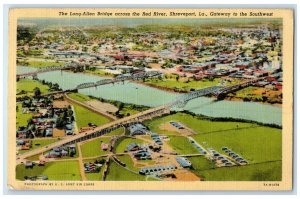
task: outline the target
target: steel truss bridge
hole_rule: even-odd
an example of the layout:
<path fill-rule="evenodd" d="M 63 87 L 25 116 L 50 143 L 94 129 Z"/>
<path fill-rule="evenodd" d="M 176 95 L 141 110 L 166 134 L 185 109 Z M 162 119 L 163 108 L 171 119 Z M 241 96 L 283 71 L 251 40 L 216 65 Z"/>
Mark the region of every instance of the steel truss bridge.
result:
<path fill-rule="evenodd" d="M 73 89 L 83 89 L 93 87 L 95 87 L 107 84 L 112 84 L 123 81 L 128 80 L 137 80 L 145 78 L 151 78 L 158 77 L 162 75 L 160 72 L 156 71 L 149 71 L 147 72 L 143 72 L 135 74 L 129 75 L 120 75 L 113 79 L 104 79 L 96 82 L 92 82 L 84 83 L 79 85 L 75 88 Z"/>
<path fill-rule="evenodd" d="M 219 96 L 236 90 L 250 85 L 256 82 L 263 80 L 265 78 L 258 78 L 256 79 L 247 81 L 240 84 L 226 87 L 222 86 L 215 86 L 207 88 L 197 90 L 190 93 L 184 94 L 178 97 L 174 102 L 158 107 L 149 109 L 140 113 L 120 119 L 101 126 L 97 127 L 93 130 L 71 136 L 41 148 L 35 149 L 26 153 L 17 156 L 17 163 L 19 164 L 25 161 L 25 159 L 34 155 L 41 154 L 52 149 L 56 147 L 66 146 L 101 136 L 106 134 L 118 128 L 126 126 L 130 124 L 144 121 L 164 114 L 168 114 L 172 108 L 182 108 L 191 100 L 195 99 L 199 97 L 210 95 Z M 76 89 L 64 91 L 58 91 L 61 92 L 72 92 L 77 90 L 91 87 L 95 87 L 106 84 L 131 79 L 136 79 L 148 77 L 154 77 L 160 74 L 159 73 L 151 72 L 146 73 L 133 75 L 134 76 L 121 76 L 115 79 L 105 80 L 101 80 L 95 83 L 88 83 L 82 84 L 77 86 Z"/>
<path fill-rule="evenodd" d="M 33 76 L 35 76 L 40 73 L 44 73 L 49 72 L 63 70 L 71 69 L 74 68 L 83 67 L 87 66 L 85 64 L 81 64 L 76 62 L 70 62 L 72 63 L 67 63 L 67 64 L 61 67 L 62 66 L 52 66 L 45 68 L 39 69 L 35 71 L 26 73 L 18 74 L 15 76 L 18 78 L 23 78 Z"/>

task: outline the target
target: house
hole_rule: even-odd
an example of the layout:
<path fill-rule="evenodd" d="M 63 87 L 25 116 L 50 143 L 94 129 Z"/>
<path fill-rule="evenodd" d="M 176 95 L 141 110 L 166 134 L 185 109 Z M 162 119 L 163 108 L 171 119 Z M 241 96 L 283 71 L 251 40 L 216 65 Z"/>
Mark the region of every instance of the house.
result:
<path fill-rule="evenodd" d="M 101 149 L 104 151 L 106 151 L 109 147 L 109 145 L 105 143 L 102 143 L 101 145 Z"/>
<path fill-rule="evenodd" d="M 79 133 L 82 133 L 87 131 L 95 129 L 92 127 L 81 127 Z"/>
<path fill-rule="evenodd" d="M 136 151 L 140 149 L 140 148 L 136 143 L 132 143 L 128 145 L 127 144 L 126 150 L 129 151 Z"/>
<path fill-rule="evenodd" d="M 41 160 L 40 160 L 38 164 L 38 166 L 45 166 L 45 161 Z"/>
<path fill-rule="evenodd" d="M 32 161 L 26 161 L 25 164 L 25 168 L 33 168 L 34 165 Z"/>

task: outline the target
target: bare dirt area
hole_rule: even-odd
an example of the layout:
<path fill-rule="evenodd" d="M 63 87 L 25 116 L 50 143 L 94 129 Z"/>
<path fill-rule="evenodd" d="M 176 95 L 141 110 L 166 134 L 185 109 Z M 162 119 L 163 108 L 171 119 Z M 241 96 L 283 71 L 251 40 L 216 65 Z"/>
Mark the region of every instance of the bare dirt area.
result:
<path fill-rule="evenodd" d="M 181 134 L 181 135 L 188 136 L 196 134 L 196 132 L 195 132 L 191 129 L 187 128 L 189 127 L 184 126 L 184 129 L 179 129 L 175 127 L 169 123 L 165 123 L 161 125 L 158 127 L 162 130 L 168 131 L 171 132 L 177 132 Z"/>
<path fill-rule="evenodd" d="M 53 103 L 53 108 L 66 108 L 70 105 L 67 101 L 63 100 L 54 100 Z"/>
<path fill-rule="evenodd" d="M 111 104 L 98 101 L 99 100 L 92 100 L 90 101 L 86 101 L 85 103 L 101 112 L 114 113 L 119 110 L 118 109 L 118 108 Z"/>
<path fill-rule="evenodd" d="M 163 180 L 178 181 L 200 181 L 201 178 L 197 176 L 197 175 L 190 171 L 186 169 L 180 169 L 173 172 L 174 175 L 175 173 L 176 178 L 167 178 Z"/>

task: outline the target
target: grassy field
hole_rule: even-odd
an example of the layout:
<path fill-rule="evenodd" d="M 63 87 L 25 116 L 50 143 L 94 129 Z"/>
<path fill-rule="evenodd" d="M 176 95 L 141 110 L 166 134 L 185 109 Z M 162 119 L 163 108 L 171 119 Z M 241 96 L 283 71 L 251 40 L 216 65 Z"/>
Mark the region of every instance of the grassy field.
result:
<path fill-rule="evenodd" d="M 61 62 L 47 61 L 27 61 L 25 62 L 27 63 L 23 64 L 31 67 L 40 68 L 53 66 L 57 67 L 55 66 L 63 66 L 66 64 Z"/>
<path fill-rule="evenodd" d="M 281 160 L 281 153 L 282 149 L 281 145 L 282 137 L 281 130 L 268 127 L 260 127 L 245 129 L 240 129 L 214 133 L 198 135 L 192 136 L 196 141 L 206 147 L 211 147 L 221 152 L 221 147 L 227 147 L 229 148 L 246 159 L 251 163 L 265 162 L 266 161 Z"/>
<path fill-rule="evenodd" d="M 101 115 L 91 111 L 90 110 L 76 104 L 72 104 L 74 107 L 76 118 L 76 123 L 79 130 L 81 127 L 85 127 L 88 126 L 88 123 L 92 123 L 98 126 L 105 124 L 111 121 L 111 120 Z"/>
<path fill-rule="evenodd" d="M 197 81 L 192 79 L 184 78 L 179 78 L 177 82 L 176 77 L 175 75 L 168 75 L 166 79 L 166 77 L 160 80 L 161 79 L 147 79 L 144 83 L 155 86 L 172 89 L 178 89 L 182 91 L 191 91 L 191 89 L 200 89 L 218 85 L 220 82 L 221 84 L 221 78 L 215 78 L 212 80 L 205 79 Z M 232 81 L 230 82 L 225 82 L 224 85 L 233 85 L 241 82 L 241 80 L 237 79 L 232 79 Z"/>
<path fill-rule="evenodd" d="M 123 162 L 124 163 L 125 163 L 127 168 L 133 171 L 138 172 L 140 169 L 136 167 L 134 167 L 134 163 L 132 159 L 129 155 L 124 155 L 122 156 L 117 156 L 117 158 Z"/>
<path fill-rule="evenodd" d="M 102 70 L 96 69 L 95 71 L 89 70 L 85 70 L 84 73 L 96 75 L 102 77 L 114 77 L 114 74 L 107 72 L 106 72 Z"/>
<path fill-rule="evenodd" d="M 71 93 L 69 94 L 68 95 L 68 96 L 75 100 L 82 102 L 93 100 L 88 96 L 83 94 L 77 93 Z"/>
<path fill-rule="evenodd" d="M 48 92 L 49 88 L 47 85 L 43 85 L 43 84 L 36 80 L 28 79 L 19 79 L 21 80 L 17 81 L 17 92 L 16 90 L 17 96 L 17 97 L 21 97 L 25 95 L 28 96 L 33 96 L 34 94 L 34 90 L 36 87 L 40 89 L 42 95 Z M 18 94 L 22 91 L 24 91 L 24 93 L 22 94 Z"/>
<path fill-rule="evenodd" d="M 157 79 L 148 79 L 144 82 L 147 84 L 161 87 L 173 89 L 177 88 L 178 89 L 185 91 L 189 91 L 192 89 L 199 89 L 214 86 L 218 85 L 220 82 L 220 78 L 216 78 L 213 80 L 212 81 L 208 80 L 202 80 L 198 81 L 192 80 L 188 81 L 187 78 L 180 78 L 178 82 L 176 79 L 177 78 L 169 78 L 167 79 L 165 78 L 161 80 Z"/>
<path fill-rule="evenodd" d="M 26 176 L 47 175 L 49 180 L 81 180 L 79 165 L 78 161 L 64 161 L 60 162 L 54 162 L 46 163 L 45 167 L 34 166 L 32 169 L 28 168 L 27 170 L 23 164 L 19 165 L 17 165 L 16 170 L 16 178 L 20 180 L 24 180 L 24 176 Z"/>
<path fill-rule="evenodd" d="M 153 131 L 160 134 L 173 134 L 178 135 L 178 133 L 176 132 L 169 132 L 165 130 L 160 129 L 160 125 L 167 123 L 171 121 L 176 121 L 181 123 L 192 129 L 199 134 L 212 132 L 229 130 L 233 129 L 249 127 L 253 126 L 254 124 L 249 123 L 235 122 L 227 122 L 213 121 L 202 119 L 200 119 L 195 116 L 190 115 L 185 113 L 178 113 L 171 115 L 152 120 L 149 120 L 144 123 Z"/>
<path fill-rule="evenodd" d="M 48 139 L 33 139 L 32 142 L 32 148 L 31 146 L 30 150 L 20 150 L 19 152 L 20 154 L 25 153 L 31 150 L 35 150 L 34 149 L 42 147 L 55 142 L 57 141 L 57 139 L 53 139 L 52 138 Z"/>
<path fill-rule="evenodd" d="M 18 103 L 18 105 L 17 103 L 18 109 L 16 113 L 16 125 L 17 129 L 21 126 L 27 126 L 27 122 L 31 117 L 32 119 L 33 114 L 31 113 L 24 113 L 23 115 L 22 110 L 22 104 Z"/>
<path fill-rule="evenodd" d="M 36 154 L 38 155 L 31 156 L 27 158 L 28 160 L 35 161 L 39 160 L 39 156 L 42 154 Z"/>
<path fill-rule="evenodd" d="M 104 137 L 106 138 L 101 138 L 101 137 L 85 143 L 80 146 L 81 147 L 82 155 L 84 158 L 87 157 L 93 157 L 108 154 L 109 152 L 109 148 L 107 151 L 103 151 L 101 148 L 101 143 L 105 143 L 109 144 L 110 140 L 110 138 Z"/>
<path fill-rule="evenodd" d="M 192 165 L 192 170 L 196 171 L 197 172 L 210 169 L 215 168 L 215 164 L 207 159 L 203 156 L 199 157 L 189 157 L 188 159 L 191 161 Z"/>
<path fill-rule="evenodd" d="M 143 181 L 147 180 L 147 177 L 142 175 L 136 174 L 127 170 L 113 161 L 112 161 L 109 167 L 109 172 L 106 178 L 107 181 Z M 150 178 L 149 179 L 150 181 Z"/>
<path fill-rule="evenodd" d="M 126 149 L 127 145 L 132 144 L 130 143 L 134 143 L 141 144 L 146 143 L 142 140 L 130 138 L 126 138 L 117 143 L 116 148 L 116 153 L 123 153 Z"/>
<path fill-rule="evenodd" d="M 281 161 L 278 161 L 274 162 L 270 162 L 255 164 L 248 165 L 244 166 L 226 167 L 219 168 L 215 169 L 201 170 L 203 171 L 196 170 L 192 172 L 194 172 L 201 177 L 203 177 L 205 181 L 280 181 L 282 178 L 281 173 L 282 175 L 282 163 Z"/>
<path fill-rule="evenodd" d="M 282 149 L 282 129 L 273 128 L 255 124 L 239 122 L 231 122 L 211 121 L 195 117 L 184 113 L 176 113 L 178 114 L 163 117 L 151 121 L 147 121 L 146 124 L 153 131 L 161 134 L 165 134 L 165 131 L 159 128 L 160 125 L 172 120 L 180 122 L 198 133 L 198 134 L 192 136 L 197 142 L 206 148 L 213 148 L 222 153 L 221 147 L 227 147 L 229 148 L 244 158 L 249 161 L 249 165 L 236 167 L 222 168 L 216 168 L 205 159 L 189 158 L 191 161 L 194 168 L 194 172 L 207 180 L 272 180 L 281 179 L 281 171 Z M 180 142 L 186 142 L 179 139 L 171 141 L 176 136 L 171 136 L 170 144 L 178 153 L 185 153 L 190 150 L 189 147 L 181 147 Z M 272 168 L 275 172 L 272 173 Z"/>
<path fill-rule="evenodd" d="M 169 136 L 170 140 L 168 142 L 171 147 L 179 154 L 183 155 L 190 154 L 199 154 L 199 151 L 190 143 L 186 137 L 180 136 Z"/>
<path fill-rule="evenodd" d="M 133 109 L 130 105 L 126 105 L 120 110 L 119 114 L 124 116 L 128 116 L 136 114 L 140 112 L 140 111 Z"/>
<path fill-rule="evenodd" d="M 105 134 L 105 136 L 115 136 L 122 135 L 124 132 L 125 131 L 124 128 L 119 128 L 109 133 Z"/>

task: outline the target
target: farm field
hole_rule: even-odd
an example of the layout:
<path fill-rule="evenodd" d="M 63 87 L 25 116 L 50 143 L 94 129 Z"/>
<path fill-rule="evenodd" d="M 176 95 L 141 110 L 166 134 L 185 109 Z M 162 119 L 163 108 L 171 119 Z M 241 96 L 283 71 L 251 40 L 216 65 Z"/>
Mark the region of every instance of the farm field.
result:
<path fill-rule="evenodd" d="M 62 161 L 58 162 L 50 162 L 45 164 L 47 165 L 43 166 L 34 166 L 32 169 L 28 168 L 27 170 L 23 164 L 17 165 L 16 170 L 16 178 L 20 180 L 24 180 L 24 176 L 26 176 L 47 175 L 49 180 L 81 180 L 79 165 L 78 161 Z"/>

